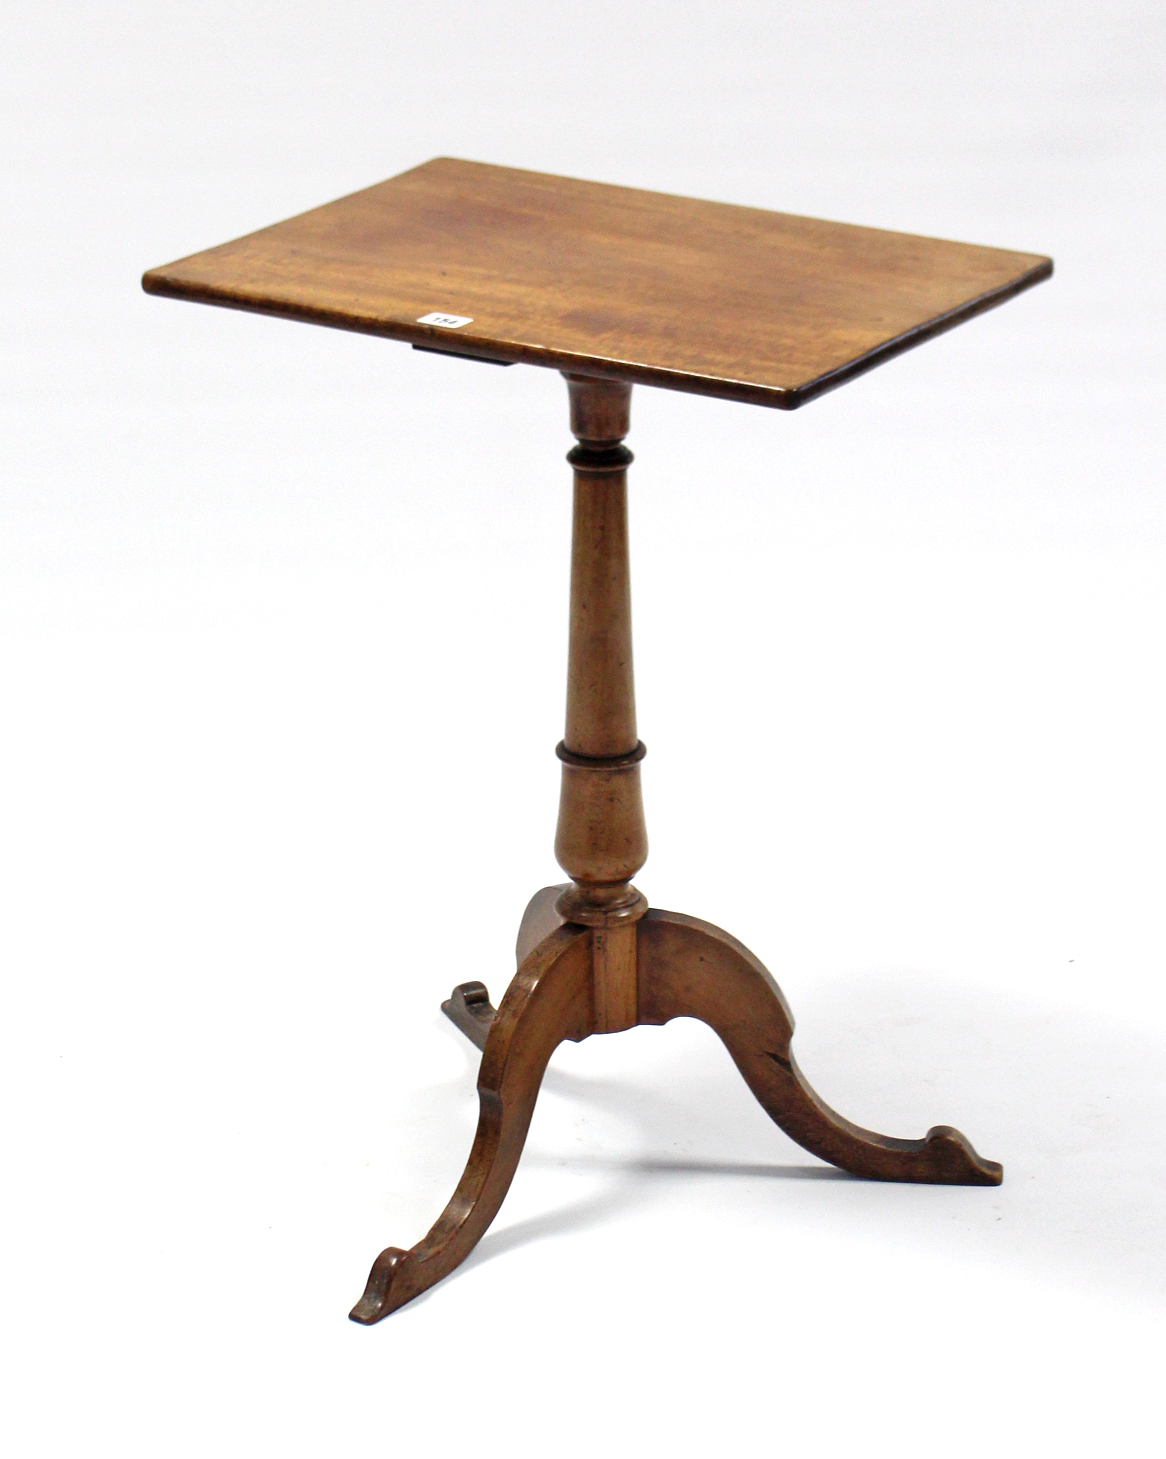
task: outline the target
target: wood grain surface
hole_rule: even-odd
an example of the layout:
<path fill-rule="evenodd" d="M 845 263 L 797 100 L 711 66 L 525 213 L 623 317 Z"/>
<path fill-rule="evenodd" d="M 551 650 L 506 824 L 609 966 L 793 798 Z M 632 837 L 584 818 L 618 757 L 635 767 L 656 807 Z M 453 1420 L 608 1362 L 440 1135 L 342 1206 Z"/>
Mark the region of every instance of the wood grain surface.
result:
<path fill-rule="evenodd" d="M 1050 276 L 1053 263 L 1046 257 L 668 195 L 440 157 L 387 181 L 257 232 L 145 273 L 145 291 L 359 331 L 495 362 L 532 364 L 790 409 Z M 471 322 L 450 329 L 418 322 L 435 311 Z"/>

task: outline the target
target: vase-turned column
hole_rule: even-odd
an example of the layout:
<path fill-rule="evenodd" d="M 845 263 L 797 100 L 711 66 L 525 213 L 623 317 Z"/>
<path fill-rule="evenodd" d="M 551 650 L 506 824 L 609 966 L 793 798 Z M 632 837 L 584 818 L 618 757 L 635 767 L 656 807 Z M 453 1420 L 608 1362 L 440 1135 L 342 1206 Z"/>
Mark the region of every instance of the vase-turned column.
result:
<path fill-rule="evenodd" d="M 566 920 L 596 928 L 597 1020 L 602 1027 L 626 1027 L 635 1022 L 635 923 L 647 911 L 647 901 L 630 881 L 646 860 L 648 848 L 640 781 L 640 764 L 645 752 L 636 729 L 631 626 L 626 473 L 633 454 L 621 443 L 629 428 L 630 385 L 568 375 L 572 430 L 579 443 L 567 456 L 575 472 L 574 485 L 566 732 L 557 752 L 563 766 L 555 855 L 574 883 L 558 898 L 557 909 Z M 608 993 L 613 1006 L 603 1008 Z"/>

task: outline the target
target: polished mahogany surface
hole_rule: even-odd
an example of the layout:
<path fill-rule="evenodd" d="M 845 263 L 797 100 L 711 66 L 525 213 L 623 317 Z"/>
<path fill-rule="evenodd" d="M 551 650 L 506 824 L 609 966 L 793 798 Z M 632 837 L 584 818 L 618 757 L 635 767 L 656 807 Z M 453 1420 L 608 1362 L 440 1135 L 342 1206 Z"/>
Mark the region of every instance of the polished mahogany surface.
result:
<path fill-rule="evenodd" d="M 142 283 L 148 292 L 350 329 L 500 363 L 521 362 L 789 409 L 1049 277 L 1053 263 L 1045 257 L 440 157 L 372 187 L 236 240 L 147 272 Z M 421 322 L 434 315 L 463 323 Z"/>

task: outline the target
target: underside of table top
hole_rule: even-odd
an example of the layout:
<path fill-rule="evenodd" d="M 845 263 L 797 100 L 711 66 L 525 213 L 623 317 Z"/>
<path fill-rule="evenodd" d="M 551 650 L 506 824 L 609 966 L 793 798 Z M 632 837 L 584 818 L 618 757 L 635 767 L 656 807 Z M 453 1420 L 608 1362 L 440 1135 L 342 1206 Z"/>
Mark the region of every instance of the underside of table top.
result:
<path fill-rule="evenodd" d="M 679 197 L 440 157 L 375 186 L 254 233 L 145 273 L 147 292 L 355 330 L 500 363 L 525 363 L 790 409 L 1050 276 L 1053 262 L 1046 257 Z M 451 327 L 419 322 L 433 314 L 467 321 Z"/>

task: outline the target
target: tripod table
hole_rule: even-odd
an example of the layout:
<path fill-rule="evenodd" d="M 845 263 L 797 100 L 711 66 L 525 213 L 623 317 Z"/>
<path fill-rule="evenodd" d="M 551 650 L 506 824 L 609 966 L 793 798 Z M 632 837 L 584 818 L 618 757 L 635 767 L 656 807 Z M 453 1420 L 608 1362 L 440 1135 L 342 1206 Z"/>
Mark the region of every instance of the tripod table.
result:
<path fill-rule="evenodd" d="M 997 1185 L 1003 1172 L 950 1126 L 934 1126 L 923 1139 L 893 1139 L 855 1126 L 827 1106 L 804 1080 L 790 1050 L 793 1020 L 777 984 L 756 957 L 727 933 L 689 916 L 651 908 L 632 880 L 647 858 L 633 682 L 626 488 L 631 387 L 634 382 L 789 410 L 1051 276 L 1052 260 L 1036 256 L 443 158 L 287 221 L 146 273 L 147 292 L 370 333 L 482 362 L 560 369 L 568 385 L 574 480 L 567 702 L 555 855 L 571 882 L 535 893 L 520 924 L 516 974 L 496 1010 L 481 982 L 461 984 L 441 1007 L 481 1050 L 478 1127 L 464 1175 L 443 1214 L 418 1245 L 382 1251 L 351 1317 L 374 1323 L 441 1279 L 465 1258 L 496 1215 L 516 1170 L 545 1068 L 558 1043 L 691 1015 L 714 1028 L 762 1106 L 785 1132 L 813 1154 L 859 1176 L 904 1182 Z"/>

